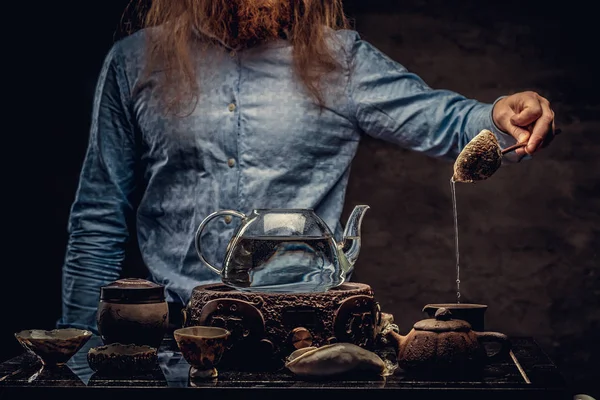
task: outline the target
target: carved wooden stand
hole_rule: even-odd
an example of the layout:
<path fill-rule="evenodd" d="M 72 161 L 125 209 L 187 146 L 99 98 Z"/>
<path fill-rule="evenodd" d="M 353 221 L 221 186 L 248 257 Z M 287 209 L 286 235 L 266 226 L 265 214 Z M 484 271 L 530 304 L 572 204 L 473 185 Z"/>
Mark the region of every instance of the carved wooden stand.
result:
<path fill-rule="evenodd" d="M 184 326 L 204 325 L 224 327 L 232 333 L 231 346 L 222 360 L 221 365 L 247 370 L 267 370 L 279 368 L 285 362 L 285 358 L 294 350 L 309 346 L 319 346 L 340 341 L 353 343 L 365 348 L 373 348 L 376 337 L 376 328 L 381 318 L 381 311 L 370 286 L 360 283 L 345 283 L 339 287 L 323 293 L 289 294 L 252 293 L 239 291 L 222 284 L 214 284 L 199 286 L 194 289 L 189 303 L 184 310 Z"/>

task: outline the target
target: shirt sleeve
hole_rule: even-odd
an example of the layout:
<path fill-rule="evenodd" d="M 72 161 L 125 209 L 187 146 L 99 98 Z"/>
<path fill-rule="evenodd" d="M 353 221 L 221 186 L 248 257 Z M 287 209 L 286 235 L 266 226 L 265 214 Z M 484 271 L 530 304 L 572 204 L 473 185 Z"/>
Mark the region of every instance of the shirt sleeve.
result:
<path fill-rule="evenodd" d="M 466 98 L 452 91 L 431 89 L 421 78 L 390 58 L 355 34 L 351 39 L 347 53 L 349 70 L 348 87 L 348 95 L 354 117 L 360 129 L 369 135 L 433 157 L 445 159 L 453 161 L 468 142 L 483 129 L 488 129 L 495 134 L 503 148 L 517 142 L 513 137 L 501 131 L 494 123 L 492 116 L 493 105 Z M 506 161 L 518 161 L 513 153 L 505 157 Z"/>
<path fill-rule="evenodd" d="M 128 104 L 129 94 L 126 76 L 118 61 L 118 48 L 116 43 L 105 58 L 97 83 L 94 99 L 89 140 L 68 222 L 68 240 L 62 276 L 62 315 L 57 323 L 57 327 L 76 327 L 96 331 L 96 315 L 101 287 L 119 278 L 125 254 L 126 244 L 129 236 L 128 223 L 133 213 L 132 197 L 135 186 L 134 172 L 136 156 L 134 132 Z"/>

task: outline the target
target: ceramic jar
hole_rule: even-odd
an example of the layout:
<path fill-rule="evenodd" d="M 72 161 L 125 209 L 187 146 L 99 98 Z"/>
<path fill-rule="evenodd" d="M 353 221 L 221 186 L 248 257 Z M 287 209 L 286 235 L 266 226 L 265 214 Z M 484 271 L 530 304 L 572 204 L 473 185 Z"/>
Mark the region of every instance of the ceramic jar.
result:
<path fill-rule="evenodd" d="M 98 331 L 105 345 L 113 343 L 147 345 L 155 348 L 159 347 L 168 328 L 169 312 L 163 286 L 146 280 L 134 278 L 128 278 L 115 281 L 101 288 L 100 300 L 98 308 L 97 319 Z"/>

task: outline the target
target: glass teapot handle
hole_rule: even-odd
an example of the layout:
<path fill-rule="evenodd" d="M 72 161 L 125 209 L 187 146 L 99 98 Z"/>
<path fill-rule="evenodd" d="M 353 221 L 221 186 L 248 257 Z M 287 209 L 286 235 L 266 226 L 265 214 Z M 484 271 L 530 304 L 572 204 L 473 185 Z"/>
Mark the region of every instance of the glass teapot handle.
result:
<path fill-rule="evenodd" d="M 201 236 L 204 229 L 209 222 L 213 219 L 219 216 L 226 215 L 230 215 L 235 216 L 242 219 L 246 219 L 246 215 L 240 212 L 233 210 L 221 210 L 208 215 L 201 223 L 198 228 L 195 235 L 195 245 L 197 253 L 202 262 L 211 269 L 211 270 L 220 275 L 222 274 L 222 270 L 217 268 L 208 262 L 204 256 L 202 252 L 201 241 Z"/>

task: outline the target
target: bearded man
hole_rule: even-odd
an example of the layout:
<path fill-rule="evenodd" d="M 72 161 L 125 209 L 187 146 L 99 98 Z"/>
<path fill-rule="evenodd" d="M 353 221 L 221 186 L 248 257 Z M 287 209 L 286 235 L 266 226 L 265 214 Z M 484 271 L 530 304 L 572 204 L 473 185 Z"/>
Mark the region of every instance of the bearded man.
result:
<path fill-rule="evenodd" d="M 482 129 L 492 129 L 502 147 L 525 141 L 527 146 L 505 157 L 514 162 L 539 150 L 554 136 L 554 115 L 548 100 L 531 91 L 501 97 L 490 105 L 447 90 L 433 90 L 417 76 L 367 42 L 348 26 L 340 0 L 154 0 L 146 15 L 144 28 L 116 42 L 105 58 L 95 94 L 90 139 L 68 225 L 69 237 L 63 271 L 63 309 L 58 325 L 95 330 L 100 287 L 120 277 L 130 231 L 134 231 L 150 280 L 164 286 L 168 302 L 179 307 L 187 303 L 195 286 L 220 281 L 220 277 L 200 262 L 194 242 L 196 228 L 207 215 L 227 208 L 245 213 L 258 208 L 314 209 L 339 240 L 342 230 L 340 220 L 352 161 L 363 134 L 437 158 L 455 159 L 463 147 Z M 207 261 L 218 265 L 239 222 L 225 217 L 211 223 L 201 239 Z"/>

